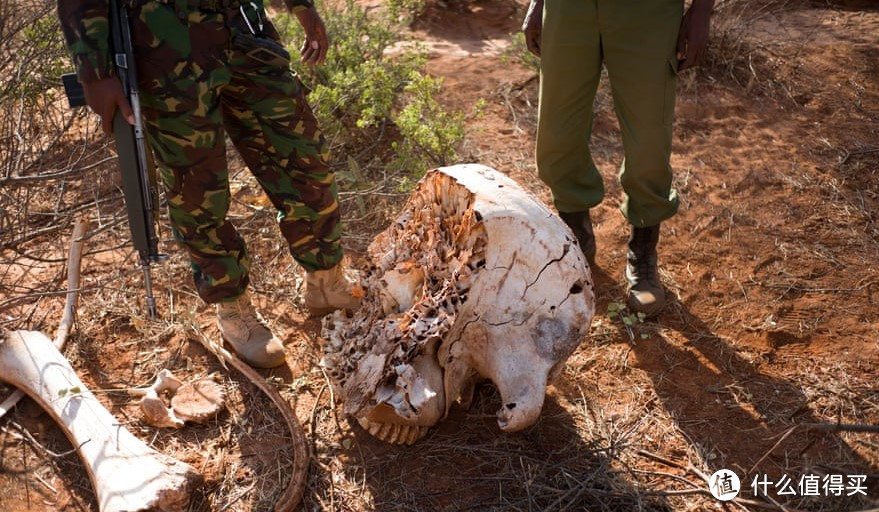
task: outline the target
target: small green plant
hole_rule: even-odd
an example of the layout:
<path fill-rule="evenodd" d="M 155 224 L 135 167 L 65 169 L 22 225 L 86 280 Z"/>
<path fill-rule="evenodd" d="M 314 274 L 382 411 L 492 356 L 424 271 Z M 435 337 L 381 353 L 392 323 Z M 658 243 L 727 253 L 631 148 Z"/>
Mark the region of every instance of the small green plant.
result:
<path fill-rule="evenodd" d="M 427 7 L 427 0 L 387 0 L 386 6 L 392 18 L 395 18 L 401 22 L 407 24 L 422 14 Z"/>
<path fill-rule="evenodd" d="M 622 323 L 631 341 L 635 341 L 635 334 L 632 327 L 645 323 L 646 314 L 629 310 L 627 306 L 623 304 L 615 302 L 608 303 L 607 314 L 608 318 L 615 319 L 619 319 Z M 640 333 L 640 338 L 645 339 L 649 338 L 649 334 L 645 333 Z"/>
<path fill-rule="evenodd" d="M 526 44 L 524 33 L 517 32 L 511 36 L 510 46 L 504 51 L 503 58 L 505 62 L 516 62 L 535 72 L 539 72 L 540 68 L 540 58 L 529 51 Z"/>
<path fill-rule="evenodd" d="M 464 138 L 464 117 L 462 113 L 445 111 L 436 101 L 435 96 L 439 93 L 443 79 L 423 75 L 419 72 L 414 71 L 410 73 L 409 81 L 404 88 L 405 106 L 393 116 L 402 136 L 401 142 L 392 144 L 399 156 L 395 164 L 405 168 L 414 165 L 422 165 L 425 156 L 431 161 L 441 165 L 450 164 L 449 158 L 455 155 L 455 146 Z M 402 159 L 404 155 L 415 160 L 411 162 Z"/>

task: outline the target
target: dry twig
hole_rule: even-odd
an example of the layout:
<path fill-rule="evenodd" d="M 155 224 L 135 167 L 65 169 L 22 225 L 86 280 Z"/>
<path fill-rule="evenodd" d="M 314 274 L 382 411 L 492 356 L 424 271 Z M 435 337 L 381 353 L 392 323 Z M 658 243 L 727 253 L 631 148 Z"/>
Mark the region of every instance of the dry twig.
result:
<path fill-rule="evenodd" d="M 68 289 L 65 307 L 54 341 L 55 346 L 61 351 L 68 336 L 74 320 L 78 298 L 83 240 L 89 224 L 87 216 L 82 216 L 76 221 L 71 238 L 71 244 L 68 261 Z M 0 406 L 0 418 L 4 415 L 25 396 L 21 390 L 15 390 Z"/>
<path fill-rule="evenodd" d="M 275 506 L 275 512 L 285 512 L 292 511 L 300 502 L 304 492 L 307 481 L 307 475 L 310 453 L 302 427 L 289 403 L 253 369 L 234 355 L 209 338 L 206 334 L 193 323 L 193 328 L 197 331 L 198 339 L 207 350 L 215 354 L 224 365 L 229 364 L 243 374 L 258 388 L 269 397 L 282 413 L 291 436 L 294 455 L 293 466 L 290 476 L 290 482 L 284 492 L 278 500 Z"/>

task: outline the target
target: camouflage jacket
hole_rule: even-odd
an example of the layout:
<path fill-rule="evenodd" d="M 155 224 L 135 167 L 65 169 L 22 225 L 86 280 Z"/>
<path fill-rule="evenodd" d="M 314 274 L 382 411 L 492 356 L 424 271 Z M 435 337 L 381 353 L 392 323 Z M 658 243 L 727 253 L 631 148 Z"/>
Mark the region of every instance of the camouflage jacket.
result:
<path fill-rule="evenodd" d="M 109 15 L 109 0 L 57 0 L 57 7 L 62 29 L 81 82 L 91 82 L 115 75 L 111 54 Z M 312 0 L 283 0 L 288 10 L 294 13 L 301 9 L 313 8 Z M 200 4 L 199 0 L 186 0 L 182 2 L 188 6 Z M 259 8 L 263 10 L 263 0 L 252 0 Z M 238 6 L 234 0 L 230 3 Z"/>
<path fill-rule="evenodd" d="M 81 82 L 91 82 L 111 76 L 115 74 L 111 61 L 110 49 L 109 12 L 108 0 L 58 0 L 57 7 L 62 29 Z"/>

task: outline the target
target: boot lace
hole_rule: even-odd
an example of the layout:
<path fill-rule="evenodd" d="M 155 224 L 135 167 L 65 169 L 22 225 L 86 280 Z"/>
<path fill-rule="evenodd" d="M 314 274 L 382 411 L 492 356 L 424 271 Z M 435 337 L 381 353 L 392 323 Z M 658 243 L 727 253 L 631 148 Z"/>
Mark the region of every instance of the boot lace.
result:
<path fill-rule="evenodd" d="M 243 325 L 249 335 L 257 330 L 267 329 L 266 325 L 257 314 L 252 304 L 246 303 L 238 303 L 230 307 L 228 306 L 221 311 L 221 316 L 224 321 L 237 323 Z"/>
<path fill-rule="evenodd" d="M 636 229 L 633 234 L 630 262 L 635 271 L 635 278 L 639 281 L 651 281 L 655 279 L 657 274 L 657 268 L 654 255 L 651 250 L 651 233 L 646 230 Z"/>

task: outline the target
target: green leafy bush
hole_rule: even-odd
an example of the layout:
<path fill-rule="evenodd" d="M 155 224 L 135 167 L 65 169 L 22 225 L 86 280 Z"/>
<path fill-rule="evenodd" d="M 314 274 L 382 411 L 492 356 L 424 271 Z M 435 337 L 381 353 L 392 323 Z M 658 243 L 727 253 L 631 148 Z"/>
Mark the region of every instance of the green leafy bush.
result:
<path fill-rule="evenodd" d="M 426 58 L 425 51 L 401 36 L 403 26 L 420 3 L 409 0 L 390 2 L 378 12 L 367 12 L 351 0 L 342 4 L 321 4 L 321 14 L 331 38 L 331 46 L 324 64 L 313 69 L 303 66 L 294 58 L 294 68 L 312 90 L 309 99 L 331 146 L 331 157 L 340 179 L 349 187 L 360 185 L 374 189 L 377 177 L 386 182 L 389 189 L 404 190 L 430 167 L 452 163 L 456 157 L 455 148 L 464 136 L 464 119 L 461 113 L 445 111 L 436 101 L 442 80 L 423 75 L 422 71 Z M 294 56 L 305 37 L 298 22 L 289 13 L 275 16 L 277 28 Z"/>
<path fill-rule="evenodd" d="M 504 53 L 504 60 L 508 62 L 510 61 L 519 63 L 525 67 L 539 73 L 540 65 L 540 58 L 531 53 L 526 44 L 524 33 L 517 32 L 511 36 L 511 42 L 510 46 Z"/>

